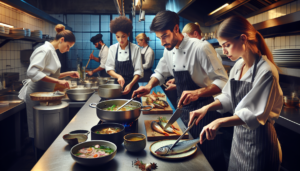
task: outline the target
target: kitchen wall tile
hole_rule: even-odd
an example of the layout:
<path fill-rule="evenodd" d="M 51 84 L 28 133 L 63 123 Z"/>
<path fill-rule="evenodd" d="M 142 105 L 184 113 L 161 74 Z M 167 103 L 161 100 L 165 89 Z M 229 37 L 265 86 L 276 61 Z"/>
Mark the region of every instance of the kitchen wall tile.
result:
<path fill-rule="evenodd" d="M 275 47 L 280 47 L 280 37 L 275 37 Z"/>
<path fill-rule="evenodd" d="M 296 44 L 296 37 L 297 36 L 293 35 L 291 36 L 290 37 L 290 46 L 295 46 Z"/>
<path fill-rule="evenodd" d="M 296 38 L 296 46 L 299 46 L 300 44 L 300 35 L 297 35 Z"/>
<path fill-rule="evenodd" d="M 285 44 L 288 48 L 290 45 L 290 36 L 286 36 L 285 39 Z"/>

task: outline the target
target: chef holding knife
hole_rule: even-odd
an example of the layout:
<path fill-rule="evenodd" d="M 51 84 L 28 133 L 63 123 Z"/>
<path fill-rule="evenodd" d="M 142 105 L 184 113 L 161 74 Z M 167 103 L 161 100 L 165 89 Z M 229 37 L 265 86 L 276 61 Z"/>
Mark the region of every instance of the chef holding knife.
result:
<path fill-rule="evenodd" d="M 238 60 L 230 72 L 229 80 L 223 88 L 221 95 L 215 97 L 215 101 L 201 108 L 190 113 L 190 122 L 197 116 L 197 123 L 211 113 L 207 112 L 217 110 L 223 113 L 229 111 L 235 112 L 233 116 L 217 119 L 206 125 L 200 135 L 200 144 L 206 136 L 208 141 L 217 138 L 216 133 L 219 128 L 224 127 L 230 127 L 234 126 L 234 132 L 228 170 L 231 171 L 239 170 L 256 171 L 278 171 L 280 167 L 281 154 L 281 150 L 275 129 L 273 125 L 275 121 L 279 116 L 282 108 L 283 100 L 283 93 L 279 84 L 279 79 L 278 68 L 274 62 L 272 54 L 265 42 L 263 37 L 245 18 L 238 16 L 233 16 L 223 21 L 220 25 L 217 31 L 217 38 L 223 49 L 223 53 L 227 55 L 232 61 Z"/>
<path fill-rule="evenodd" d="M 152 88 L 158 85 L 162 85 L 167 77 L 174 76 L 176 81 L 178 98 L 178 107 L 183 103 L 181 118 L 185 125 L 187 126 L 190 112 L 212 102 L 213 98 L 212 95 L 218 94 L 226 83 L 228 78 L 224 67 L 218 59 L 215 51 L 212 46 L 203 43 L 198 39 L 190 38 L 181 34 L 179 28 L 179 18 L 176 13 L 169 11 L 160 11 L 154 18 L 150 27 L 150 30 L 155 32 L 157 37 L 161 40 L 161 43 L 165 48 L 163 55 L 159 62 L 151 79 L 147 85 L 141 87 L 133 93 L 133 97 L 136 93 L 140 97 L 149 93 Z M 224 170 L 225 162 L 222 151 L 221 139 L 217 137 L 213 142 L 203 143 L 200 147 L 207 159 L 215 170 Z M 203 126 L 220 117 L 221 115 L 216 112 L 212 112 L 208 117 L 204 118 L 200 124 L 191 128 L 190 132 L 194 138 L 198 137 Z"/>
<path fill-rule="evenodd" d="M 97 35 L 92 37 L 90 40 L 93 43 L 96 48 L 100 50 L 99 54 L 99 58 L 94 56 L 93 54 L 90 54 L 90 59 L 94 60 L 100 63 L 100 66 L 97 68 L 91 71 L 87 71 L 88 75 L 90 75 L 90 76 L 99 71 L 100 71 L 100 76 L 103 77 L 110 77 L 105 71 L 105 64 L 107 59 L 108 53 L 108 48 L 103 42 L 102 38 L 102 34 L 97 34 Z"/>
<path fill-rule="evenodd" d="M 140 48 L 136 45 L 128 41 L 128 39 L 133 28 L 131 20 L 123 16 L 121 16 L 116 18 L 110 22 L 110 31 L 115 34 L 118 43 L 110 46 L 108 56 L 105 67 L 107 73 L 111 76 L 117 79 L 116 84 L 120 84 L 123 89 L 124 89 L 123 94 L 121 98 L 130 99 L 132 94 L 134 90 L 138 89 L 139 85 L 138 84 L 138 79 L 143 76 L 143 69 Z"/>

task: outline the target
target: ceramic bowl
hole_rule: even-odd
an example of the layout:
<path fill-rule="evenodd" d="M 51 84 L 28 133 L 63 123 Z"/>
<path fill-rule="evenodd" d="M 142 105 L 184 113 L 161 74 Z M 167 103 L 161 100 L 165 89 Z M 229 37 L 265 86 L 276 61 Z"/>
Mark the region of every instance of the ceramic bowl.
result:
<path fill-rule="evenodd" d="M 144 149 L 146 146 L 146 136 L 144 134 L 138 133 L 131 133 L 124 136 L 124 146 L 126 150 L 127 148 L 127 151 L 132 152 L 138 152 L 144 150 Z M 140 140 L 133 140 L 131 139 L 135 137 L 138 137 L 142 139 Z"/>
<path fill-rule="evenodd" d="M 81 134 L 65 134 L 63 137 L 63 138 L 71 147 L 79 143 L 85 142 L 87 139 L 88 138 L 87 135 Z"/>

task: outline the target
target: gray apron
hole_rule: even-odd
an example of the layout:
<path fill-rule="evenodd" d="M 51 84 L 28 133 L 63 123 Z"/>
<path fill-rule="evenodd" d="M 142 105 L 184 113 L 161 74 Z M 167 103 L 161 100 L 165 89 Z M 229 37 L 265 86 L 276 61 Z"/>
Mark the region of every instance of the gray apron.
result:
<path fill-rule="evenodd" d="M 144 77 L 138 80 L 140 81 L 137 82 L 149 82 L 150 78 L 153 73 L 151 69 L 151 68 L 147 69 L 144 69 Z M 145 61 L 145 55 L 149 47 L 150 46 L 148 46 L 144 54 L 141 54 L 142 60 L 142 64 L 145 64 L 146 59 Z"/>
<path fill-rule="evenodd" d="M 33 107 L 38 105 L 41 103 L 38 101 L 32 101 L 30 98 L 30 94 L 36 92 L 52 92 L 54 91 L 55 83 L 50 83 L 43 81 L 39 80 L 41 81 L 34 82 L 30 82 L 27 89 L 26 94 L 26 101 L 27 119 L 29 133 L 29 137 L 34 138 L 34 128 L 33 111 Z M 54 78 L 58 78 L 60 74 L 60 67 L 54 74 L 50 74 L 49 76 Z"/>
<path fill-rule="evenodd" d="M 198 144 L 201 150 L 212 167 L 216 171 L 223 171 L 226 166 L 225 159 L 223 155 L 222 140 L 220 136 L 217 136 L 214 140 L 210 141 L 205 141 L 202 145 Z M 173 69 L 175 79 L 175 83 L 177 87 L 178 101 L 181 96 L 183 91 L 201 89 L 192 79 L 189 71 L 176 71 Z M 189 114 L 190 112 L 201 108 L 206 105 L 211 103 L 214 101 L 213 97 L 200 97 L 199 99 L 189 104 L 182 107 L 182 111 L 181 118 L 186 127 L 189 121 Z M 194 139 L 198 138 L 201 131 L 202 131 L 203 127 L 207 125 L 213 121 L 221 117 L 221 114 L 215 111 L 209 111 L 202 120 L 200 120 L 199 124 L 192 127 L 189 131 Z"/>
<path fill-rule="evenodd" d="M 234 126 L 234 131 L 231 151 L 228 170 L 231 171 L 278 171 L 280 166 L 279 155 L 279 151 L 277 139 L 277 135 L 274 126 L 268 120 L 265 125 L 261 125 L 254 130 L 247 129 L 241 125 L 238 126 Z M 234 110 L 239 103 L 248 93 L 252 88 L 252 86 L 256 72 L 256 69 L 259 58 L 257 58 L 254 65 L 254 68 L 251 82 L 235 80 L 234 79 L 230 80 L 231 88 L 232 96 L 231 94 L 232 103 L 232 107 Z"/>

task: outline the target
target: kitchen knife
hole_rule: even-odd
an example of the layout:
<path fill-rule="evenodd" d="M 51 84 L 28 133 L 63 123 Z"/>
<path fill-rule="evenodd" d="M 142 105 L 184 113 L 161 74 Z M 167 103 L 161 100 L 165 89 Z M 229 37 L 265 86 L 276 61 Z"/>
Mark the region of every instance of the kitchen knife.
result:
<path fill-rule="evenodd" d="M 182 112 L 181 108 L 177 108 L 176 110 L 171 117 L 167 123 L 164 128 L 165 129 L 171 126 L 180 116 Z"/>

